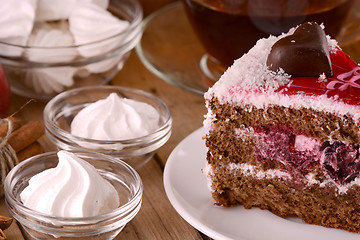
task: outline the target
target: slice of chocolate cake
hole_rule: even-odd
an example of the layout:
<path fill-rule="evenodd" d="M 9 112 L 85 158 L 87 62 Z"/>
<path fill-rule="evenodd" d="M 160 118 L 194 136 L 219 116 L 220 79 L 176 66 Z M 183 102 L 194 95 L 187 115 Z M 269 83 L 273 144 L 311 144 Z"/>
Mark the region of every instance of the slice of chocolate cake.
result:
<path fill-rule="evenodd" d="M 247 208 L 257 207 L 268 210 L 282 217 L 297 216 L 307 223 L 347 230 L 353 232 L 360 232 L 360 158 L 359 154 L 360 134 L 360 67 L 338 48 L 336 41 L 325 35 L 323 29 L 315 23 L 306 23 L 279 37 L 270 36 L 266 39 L 262 39 L 246 54 L 235 62 L 205 95 L 206 105 L 208 111 L 204 124 L 206 130 L 207 166 L 202 170 L 207 176 L 213 197 L 217 205 L 229 207 L 240 204 Z"/>

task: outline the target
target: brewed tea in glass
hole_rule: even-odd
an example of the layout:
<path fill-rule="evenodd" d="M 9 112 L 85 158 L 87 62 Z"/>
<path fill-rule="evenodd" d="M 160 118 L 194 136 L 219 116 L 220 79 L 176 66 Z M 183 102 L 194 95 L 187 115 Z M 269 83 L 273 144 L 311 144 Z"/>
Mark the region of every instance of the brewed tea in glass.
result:
<path fill-rule="evenodd" d="M 255 44 L 258 39 L 267 37 L 270 35 L 279 35 L 304 22 L 312 22 L 323 23 L 325 27 L 325 32 L 333 38 L 337 36 L 340 31 L 347 16 L 355 0 L 182 0 L 186 10 L 186 14 L 197 36 L 207 52 L 202 58 L 200 64 L 203 71 L 208 77 L 216 81 L 226 68 L 232 64 L 234 60 L 240 57 L 250 49 Z"/>

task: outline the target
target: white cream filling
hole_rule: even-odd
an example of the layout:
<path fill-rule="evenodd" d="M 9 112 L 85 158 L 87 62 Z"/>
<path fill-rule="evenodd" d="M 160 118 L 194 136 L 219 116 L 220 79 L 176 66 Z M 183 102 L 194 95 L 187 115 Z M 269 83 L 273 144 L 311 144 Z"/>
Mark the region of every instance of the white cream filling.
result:
<path fill-rule="evenodd" d="M 352 187 L 358 185 L 360 185 L 360 176 L 356 177 L 355 179 L 348 183 L 341 185 L 337 183 L 331 179 L 326 179 L 325 181 L 321 182 L 315 179 L 315 175 L 312 173 L 310 173 L 306 175 L 306 179 L 308 180 L 308 185 L 318 184 L 321 187 L 325 187 L 329 185 L 332 185 L 336 187 L 338 191 L 338 194 L 346 194 L 347 191 Z"/>
<path fill-rule="evenodd" d="M 276 169 L 271 169 L 264 171 L 253 165 L 243 163 L 239 164 L 231 163 L 226 165 L 226 169 L 231 172 L 240 171 L 243 175 L 247 176 L 251 176 L 258 179 L 269 179 L 276 178 L 286 180 L 290 180 L 291 178 L 290 174 L 280 170 Z M 335 186 L 338 194 L 345 194 L 352 187 L 360 184 L 360 176 L 356 177 L 355 179 L 348 183 L 341 185 L 329 178 L 322 182 L 315 179 L 315 173 L 310 173 L 305 176 L 305 178 L 307 181 L 307 186 L 316 184 L 323 188 L 327 186 Z M 213 192 L 216 190 L 212 187 L 214 172 L 214 167 L 207 163 L 203 169 L 202 168 L 202 173 L 206 176 L 207 182 L 207 186 L 210 191 Z"/>
<path fill-rule="evenodd" d="M 302 135 L 296 135 L 295 139 L 295 143 L 294 146 L 297 151 L 313 151 L 317 148 L 318 148 L 320 144 L 319 141 L 314 138 L 309 137 Z"/>
<path fill-rule="evenodd" d="M 291 175 L 283 171 L 276 169 L 270 169 L 265 171 L 261 170 L 257 167 L 252 165 L 241 163 L 242 164 L 229 163 L 225 168 L 231 172 L 240 171 L 243 175 L 248 176 L 253 176 L 259 179 L 269 179 L 274 178 L 287 179 L 291 179 Z M 209 165 L 211 164 L 206 164 L 204 168 L 202 169 L 202 173 L 206 176 L 208 189 L 212 192 L 214 192 L 214 189 L 212 187 L 214 172 L 213 166 Z"/>
<path fill-rule="evenodd" d="M 291 176 L 287 173 L 283 171 L 277 169 L 273 169 L 265 170 L 266 171 L 261 170 L 257 167 L 256 166 L 242 163 L 240 164 L 231 163 L 227 165 L 227 169 L 231 171 L 241 170 L 239 171 L 246 176 L 253 176 L 259 179 L 282 178 L 280 179 L 291 179 Z"/>

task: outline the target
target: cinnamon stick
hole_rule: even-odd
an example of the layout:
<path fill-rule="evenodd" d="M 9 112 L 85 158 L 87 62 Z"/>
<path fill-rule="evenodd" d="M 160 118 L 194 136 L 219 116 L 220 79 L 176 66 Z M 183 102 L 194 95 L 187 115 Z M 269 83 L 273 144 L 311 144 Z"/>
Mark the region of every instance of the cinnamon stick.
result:
<path fill-rule="evenodd" d="M 2 216 L 0 216 L 0 228 L 1 230 L 5 230 L 10 227 L 11 224 L 13 220 L 13 218 Z"/>
<path fill-rule="evenodd" d="M 18 152 L 33 143 L 44 134 L 45 130 L 43 125 L 40 121 L 36 121 L 32 120 L 34 121 L 30 121 L 22 126 L 12 133 L 8 141 L 8 142 L 14 150 L 16 152 Z"/>
<path fill-rule="evenodd" d="M 0 229 L 0 240 L 6 240 L 7 239 L 2 229 Z"/>
<path fill-rule="evenodd" d="M 21 126 L 21 122 L 20 119 L 13 117 L 11 117 L 7 118 L 12 122 L 12 128 L 14 132 L 17 129 Z M 8 129 L 8 122 L 2 122 L 4 123 L 0 124 L 0 137 L 3 138 L 6 136 Z"/>
<path fill-rule="evenodd" d="M 44 153 L 45 151 L 42 145 L 36 141 L 17 153 L 17 155 L 16 153 L 19 162 L 20 162 L 26 159 L 36 155 L 39 154 Z"/>

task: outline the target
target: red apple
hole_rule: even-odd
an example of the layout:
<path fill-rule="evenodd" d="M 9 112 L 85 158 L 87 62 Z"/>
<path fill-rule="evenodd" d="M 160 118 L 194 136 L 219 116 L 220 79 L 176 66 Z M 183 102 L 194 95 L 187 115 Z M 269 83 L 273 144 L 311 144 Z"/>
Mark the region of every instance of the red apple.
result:
<path fill-rule="evenodd" d="M 4 71 L 3 67 L 0 64 L 0 117 L 5 117 L 7 114 L 9 109 L 10 103 L 10 97 L 11 95 L 10 90 L 10 86 L 7 78 Z"/>

